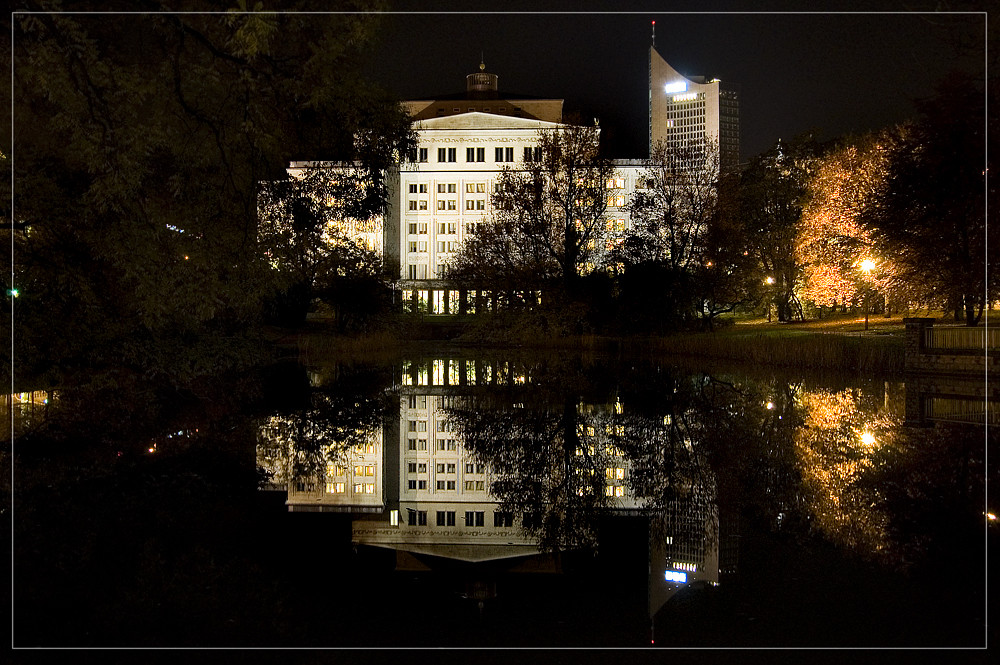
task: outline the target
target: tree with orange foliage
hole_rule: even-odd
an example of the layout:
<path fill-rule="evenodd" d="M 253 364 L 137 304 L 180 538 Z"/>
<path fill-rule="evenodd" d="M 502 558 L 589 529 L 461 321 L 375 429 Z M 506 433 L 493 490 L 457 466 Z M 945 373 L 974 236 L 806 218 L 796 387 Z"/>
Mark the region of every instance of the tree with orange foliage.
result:
<path fill-rule="evenodd" d="M 808 198 L 798 225 L 795 246 L 796 261 L 803 266 L 802 296 L 821 308 L 826 305 L 845 307 L 874 291 L 888 299 L 887 305 L 900 305 L 906 300 L 895 277 L 897 272 L 891 262 L 875 252 L 869 232 L 859 224 L 858 219 L 865 205 L 885 185 L 888 156 L 894 142 L 894 133 L 886 131 L 876 135 L 871 134 L 846 142 L 827 153 L 820 161 L 808 184 Z"/>

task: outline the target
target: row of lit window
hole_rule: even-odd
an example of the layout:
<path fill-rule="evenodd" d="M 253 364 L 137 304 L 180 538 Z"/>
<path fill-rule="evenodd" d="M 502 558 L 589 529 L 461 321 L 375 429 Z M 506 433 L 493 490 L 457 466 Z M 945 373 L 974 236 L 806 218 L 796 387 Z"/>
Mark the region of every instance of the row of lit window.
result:
<path fill-rule="evenodd" d="M 459 385 L 464 382 L 469 385 L 475 385 L 478 379 L 486 383 L 492 382 L 495 378 L 499 381 L 508 381 L 514 384 L 523 384 L 529 380 L 523 369 L 504 363 L 494 366 L 486 362 L 478 364 L 478 374 L 476 361 L 472 360 L 460 361 L 452 359 L 435 359 L 430 362 L 430 377 L 433 382 L 429 385 Z M 428 363 L 420 363 L 404 362 L 402 369 L 402 384 L 424 386 L 428 385 Z M 477 291 L 468 291 L 468 297 L 472 300 L 476 299 Z M 427 291 L 418 291 L 422 296 L 425 300 Z M 480 292 L 486 299 L 488 292 Z M 452 289 L 446 293 L 458 293 Z M 445 293 L 444 291 L 436 291 L 433 293 Z M 465 366 L 463 371 L 462 365 L 463 361 Z"/>
<path fill-rule="evenodd" d="M 374 476 L 376 472 L 376 466 L 367 466 L 357 465 L 353 467 L 353 475 L 357 477 L 366 476 Z M 328 464 L 326 470 L 328 478 L 329 477 L 345 476 L 347 472 L 347 467 L 340 465 L 334 465 Z"/>
<path fill-rule="evenodd" d="M 624 436 L 624 424 L 619 424 L 615 425 L 607 424 L 604 428 L 604 433 L 610 435 Z M 587 437 L 592 437 L 596 436 L 596 430 L 594 426 L 587 426 L 584 431 Z M 615 449 L 611 446 L 607 446 L 609 452 Z"/>
<path fill-rule="evenodd" d="M 375 494 L 375 483 L 354 483 L 353 488 L 354 494 Z M 333 494 L 341 494 L 346 493 L 346 489 L 347 485 L 343 482 L 326 482 L 326 493 Z M 299 490 L 302 491 L 311 491 L 311 487 L 309 490 Z"/>

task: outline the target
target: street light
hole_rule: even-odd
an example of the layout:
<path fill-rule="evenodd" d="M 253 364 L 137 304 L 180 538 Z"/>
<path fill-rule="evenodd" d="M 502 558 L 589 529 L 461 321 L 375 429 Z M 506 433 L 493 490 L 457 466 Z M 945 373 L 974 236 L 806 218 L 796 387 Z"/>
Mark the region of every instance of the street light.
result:
<path fill-rule="evenodd" d="M 859 267 L 865 275 L 866 280 L 865 287 L 864 307 L 865 313 L 865 323 L 864 330 L 867 331 L 869 327 L 869 315 L 870 303 L 871 287 L 868 281 L 871 271 L 877 266 L 873 260 L 866 258 L 860 262 Z"/>
<path fill-rule="evenodd" d="M 775 278 L 772 276 L 767 276 L 763 281 L 764 285 L 769 286 L 773 286 L 775 282 Z M 769 299 L 767 302 L 767 316 L 768 322 L 771 322 L 771 301 L 769 295 Z"/>

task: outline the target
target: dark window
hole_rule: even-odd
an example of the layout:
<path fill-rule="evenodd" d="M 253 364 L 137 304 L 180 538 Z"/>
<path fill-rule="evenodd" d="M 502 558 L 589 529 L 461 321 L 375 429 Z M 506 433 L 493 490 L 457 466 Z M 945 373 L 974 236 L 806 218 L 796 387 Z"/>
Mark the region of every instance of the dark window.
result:
<path fill-rule="evenodd" d="M 436 515 L 437 525 L 440 526 L 455 526 L 456 520 L 456 513 L 453 511 L 437 511 Z"/>

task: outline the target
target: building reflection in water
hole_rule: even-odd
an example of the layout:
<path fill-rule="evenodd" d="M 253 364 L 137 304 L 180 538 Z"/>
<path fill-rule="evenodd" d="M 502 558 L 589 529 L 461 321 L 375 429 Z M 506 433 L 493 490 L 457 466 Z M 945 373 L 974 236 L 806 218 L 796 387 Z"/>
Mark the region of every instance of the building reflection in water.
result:
<path fill-rule="evenodd" d="M 38 390 L 34 391 L 12 393 L 3 395 L 3 405 L 4 421 L 10 426 L 5 428 L 0 438 L 7 439 L 12 434 L 16 437 L 22 435 L 43 422 L 49 412 L 50 407 L 58 398 L 57 392 L 52 390 Z"/>
<path fill-rule="evenodd" d="M 614 393 L 584 400 L 571 391 L 551 390 L 553 375 L 537 386 L 531 365 L 479 359 L 434 358 L 403 363 L 393 382 L 392 399 L 381 423 L 353 415 L 361 427 L 339 430 L 351 440 L 331 438 L 329 416 L 323 415 L 324 390 L 314 375 L 310 408 L 265 419 L 259 430 L 258 464 L 269 472 L 269 489 L 286 490 L 288 511 L 355 513 L 352 534 L 354 543 L 396 550 L 399 569 L 423 569 L 440 560 L 480 563 L 507 561 L 506 570 L 559 570 L 557 553 L 597 546 L 598 523 L 617 515 L 649 519 L 649 612 L 651 617 L 679 588 L 696 583 L 718 584 L 721 564 L 734 572 L 736 549 L 730 546 L 727 561 L 720 557 L 719 513 L 713 476 L 685 413 L 669 411 L 652 415 L 635 412 Z M 483 594 L 476 586 L 469 597 Z"/>
<path fill-rule="evenodd" d="M 608 547 L 598 539 L 602 523 L 621 518 L 642 518 L 647 526 L 647 607 L 650 619 L 683 587 L 727 584 L 727 576 L 738 574 L 741 521 L 752 520 L 754 530 L 803 529 L 863 555 L 914 560 L 912 548 L 927 540 L 920 534 L 893 534 L 893 511 L 916 509 L 906 496 L 890 496 L 890 488 L 934 487 L 941 479 L 926 473 L 922 459 L 951 459 L 963 439 L 935 429 L 905 427 L 907 395 L 903 384 L 861 379 L 839 387 L 773 378 L 715 377 L 652 364 L 617 375 L 602 375 L 599 368 L 580 369 L 578 360 L 539 362 L 441 357 L 406 361 L 391 374 L 369 383 L 348 376 L 340 389 L 314 375 L 308 406 L 272 415 L 260 426 L 257 464 L 270 472 L 271 488 L 286 490 L 288 511 L 351 512 L 353 543 L 396 551 L 397 570 L 426 570 L 458 562 L 511 571 L 560 571 L 560 553 Z M 465 595 L 482 605 L 497 592 L 495 580 L 476 579 L 471 572 Z M 970 466 L 976 464 L 975 450 L 965 447 Z"/>

